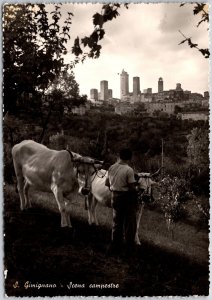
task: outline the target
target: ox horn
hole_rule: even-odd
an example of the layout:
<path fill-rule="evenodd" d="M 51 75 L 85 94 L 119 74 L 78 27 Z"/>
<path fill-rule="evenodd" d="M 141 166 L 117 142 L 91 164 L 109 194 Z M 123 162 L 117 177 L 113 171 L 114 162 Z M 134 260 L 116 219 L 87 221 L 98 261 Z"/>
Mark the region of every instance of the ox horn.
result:
<path fill-rule="evenodd" d="M 156 172 L 150 175 L 151 178 L 156 176 L 159 175 L 162 169 L 162 167 L 160 167 Z"/>
<path fill-rule="evenodd" d="M 104 163 L 104 161 L 96 160 L 94 160 L 94 164 L 99 164 L 103 165 Z"/>

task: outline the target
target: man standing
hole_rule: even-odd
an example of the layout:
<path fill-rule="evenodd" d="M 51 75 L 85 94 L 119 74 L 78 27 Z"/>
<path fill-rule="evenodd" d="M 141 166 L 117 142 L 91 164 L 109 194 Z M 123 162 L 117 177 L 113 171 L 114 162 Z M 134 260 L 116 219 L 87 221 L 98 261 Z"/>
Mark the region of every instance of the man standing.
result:
<path fill-rule="evenodd" d="M 127 249 L 128 250 L 132 249 L 134 245 L 136 229 L 136 215 L 137 203 L 136 182 L 134 176 L 134 172 L 132 168 L 128 165 L 132 157 L 132 153 L 130 149 L 122 149 L 119 154 L 119 158 L 117 162 L 110 167 L 108 171 L 108 176 L 105 184 L 109 187 L 112 192 L 113 223 L 112 228 L 112 243 L 110 248 L 111 252 L 118 253 L 122 249 L 123 245 L 123 240 L 125 236 L 125 238 Z"/>

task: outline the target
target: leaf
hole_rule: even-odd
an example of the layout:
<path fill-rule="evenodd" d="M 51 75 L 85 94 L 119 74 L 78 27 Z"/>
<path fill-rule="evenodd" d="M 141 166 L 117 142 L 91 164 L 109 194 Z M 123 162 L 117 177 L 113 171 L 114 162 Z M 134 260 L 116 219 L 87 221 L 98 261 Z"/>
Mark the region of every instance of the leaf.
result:
<path fill-rule="evenodd" d="M 98 30 L 99 40 L 101 40 L 104 36 L 105 32 L 104 29 L 100 29 Z"/>
<path fill-rule="evenodd" d="M 85 37 L 81 39 L 81 41 L 84 47 L 86 47 L 88 44 L 88 37 Z"/>
<path fill-rule="evenodd" d="M 199 49 L 199 50 L 205 58 L 209 58 L 210 57 L 210 53 L 209 49 Z"/>
<path fill-rule="evenodd" d="M 103 25 L 104 21 L 103 20 L 103 16 L 101 14 L 97 13 L 93 15 L 93 23 L 95 27 L 98 26 L 100 26 L 100 29 Z"/>
<path fill-rule="evenodd" d="M 187 37 L 185 40 L 181 41 L 178 45 L 182 44 L 188 40 Z"/>
<path fill-rule="evenodd" d="M 83 53 L 83 52 L 79 44 L 79 37 L 77 37 L 74 42 L 74 46 L 72 48 L 72 53 L 76 55 L 77 56 L 78 56 Z"/>
<path fill-rule="evenodd" d="M 193 10 L 193 13 L 196 14 L 200 13 L 204 8 L 205 4 L 203 3 L 196 3 L 196 5 Z"/>

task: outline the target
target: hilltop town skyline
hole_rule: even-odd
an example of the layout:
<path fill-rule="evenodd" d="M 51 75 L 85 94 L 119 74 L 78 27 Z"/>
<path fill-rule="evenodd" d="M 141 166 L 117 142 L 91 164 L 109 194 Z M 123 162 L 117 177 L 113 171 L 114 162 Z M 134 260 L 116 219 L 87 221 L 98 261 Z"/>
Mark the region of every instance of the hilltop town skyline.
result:
<path fill-rule="evenodd" d="M 121 73 L 116 73 L 119 75 L 119 79 L 117 85 L 119 88 L 119 93 L 118 97 L 115 97 L 111 85 L 110 80 L 106 79 L 100 79 L 99 86 L 91 87 L 89 93 L 87 94 L 88 98 L 94 99 L 94 93 L 97 93 L 95 97 L 101 100 L 106 100 L 105 97 L 107 98 L 124 99 L 124 97 L 130 95 L 149 94 L 153 94 L 165 91 L 178 90 L 182 90 L 186 92 L 194 93 L 198 93 L 204 95 L 205 92 L 208 92 L 208 89 L 202 92 L 195 90 L 188 90 L 183 84 L 183 82 L 176 82 L 174 87 L 166 87 L 166 81 L 161 76 L 156 79 L 157 83 L 157 87 L 154 91 L 151 84 L 151 86 L 146 87 L 142 86 L 142 81 L 139 76 L 135 76 L 131 74 L 128 74 L 127 70 L 123 68 Z M 108 96 L 102 95 L 104 89 L 108 90 Z M 155 86 L 155 83 L 152 84 Z"/>
<path fill-rule="evenodd" d="M 99 84 L 100 80 L 108 80 L 113 91 L 113 96 L 118 99 L 120 95 L 119 86 L 119 74 L 123 68 L 131 75 L 140 77 L 142 90 L 151 86 L 153 91 L 157 91 L 157 81 L 159 77 L 163 77 L 165 84 L 164 89 L 171 89 L 175 87 L 177 82 L 181 82 L 184 89 L 203 93 L 208 90 L 209 60 L 204 58 L 196 49 L 192 49 L 185 43 L 179 45 L 183 38 L 179 31 L 183 32 L 186 36 L 192 37 L 192 40 L 203 48 L 208 48 L 209 44 L 209 31 L 207 31 L 207 24 L 202 24 L 197 28 L 200 16 L 193 14 L 192 5 L 187 4 L 180 8 L 180 3 L 152 3 L 148 4 L 141 3 L 137 4 L 130 4 L 128 10 L 123 7 L 119 10 L 120 15 L 112 21 L 105 24 L 105 38 L 101 41 L 102 49 L 99 59 L 88 59 L 81 63 L 77 64 L 74 69 L 75 76 L 80 88 L 80 93 L 89 95 L 90 89 L 94 87 L 99 88 Z M 101 4 L 64 4 L 64 14 L 68 9 L 73 10 L 74 15 L 72 27 L 73 36 L 76 34 L 82 37 L 91 33 L 93 29 L 92 16 L 97 12 L 101 12 Z M 73 60 L 73 56 L 71 53 L 71 41 L 68 53 L 65 59 L 68 62 Z M 132 77 L 130 76 L 128 85 L 132 86 Z"/>

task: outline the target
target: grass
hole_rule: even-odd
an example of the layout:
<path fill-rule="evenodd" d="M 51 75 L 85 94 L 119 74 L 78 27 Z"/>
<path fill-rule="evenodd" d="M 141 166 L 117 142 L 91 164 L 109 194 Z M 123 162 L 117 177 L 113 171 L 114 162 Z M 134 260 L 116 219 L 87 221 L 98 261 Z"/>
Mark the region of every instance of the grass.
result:
<path fill-rule="evenodd" d="M 206 228 L 201 228 L 200 226 L 188 224 L 187 222 L 179 221 L 173 225 L 173 231 L 168 231 L 163 214 L 155 210 L 146 207 L 143 212 L 143 215 L 141 219 L 139 235 L 140 237 L 141 243 L 147 242 L 168 251 L 182 255 L 191 260 L 200 264 L 204 264 L 208 261 L 209 257 L 208 249 L 209 245 L 209 240 L 208 233 Z M 59 214 L 57 205 L 53 195 L 48 193 L 43 193 L 31 190 L 30 195 L 32 201 L 32 205 L 36 207 L 44 208 L 55 213 Z M 85 208 L 84 198 L 80 196 L 72 202 L 70 213 L 71 213 L 71 218 L 76 218 L 85 222 L 87 222 L 88 217 Z M 111 230 L 112 218 L 112 209 L 99 205 L 97 207 L 97 216 L 99 223 L 99 225 Z M 16 199 L 16 205 L 19 205 L 19 199 L 12 186 L 6 186 L 5 191 L 7 195 L 10 194 L 9 198 Z M 60 226 L 60 222 L 58 222 L 58 227 Z"/>
<path fill-rule="evenodd" d="M 84 208 L 83 198 L 79 198 L 78 202 L 74 201 L 71 210 L 72 230 L 65 230 L 60 228 L 60 216 L 53 195 L 31 191 L 33 208 L 23 212 L 20 211 L 19 197 L 13 186 L 5 185 L 4 190 L 5 201 L 4 206 L 4 254 L 4 262 L 8 272 L 5 282 L 5 289 L 7 296 L 114 296 L 171 296 L 208 295 L 209 289 L 207 255 L 207 232 L 201 229 L 201 235 L 194 235 L 196 227 L 188 227 L 182 223 L 182 228 L 176 226 L 174 240 L 168 235 L 163 216 L 154 210 L 145 209 L 141 224 L 140 236 L 142 244 L 133 255 L 123 256 L 108 256 L 106 250 L 110 240 L 112 213 L 111 209 L 98 206 L 99 227 L 89 227 L 87 220 L 87 212 Z M 57 283 L 57 289 L 24 289 L 25 281 L 44 283 Z M 91 289 L 87 287 L 91 283 L 112 283 L 119 284 L 119 289 Z M 67 289 L 67 284 L 71 282 L 76 283 L 82 283 L 86 285 L 87 289 Z M 13 285 L 18 280 L 20 288 L 14 289 Z M 186 233 L 183 239 L 182 230 Z M 186 234 L 189 235 L 186 244 Z M 207 262 L 202 265 L 201 260 Z"/>

